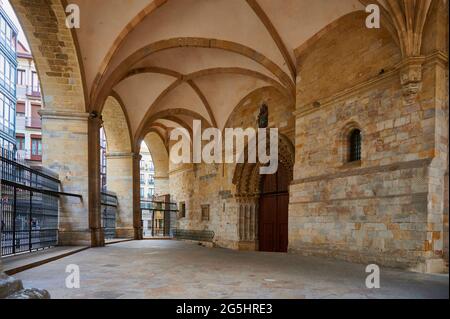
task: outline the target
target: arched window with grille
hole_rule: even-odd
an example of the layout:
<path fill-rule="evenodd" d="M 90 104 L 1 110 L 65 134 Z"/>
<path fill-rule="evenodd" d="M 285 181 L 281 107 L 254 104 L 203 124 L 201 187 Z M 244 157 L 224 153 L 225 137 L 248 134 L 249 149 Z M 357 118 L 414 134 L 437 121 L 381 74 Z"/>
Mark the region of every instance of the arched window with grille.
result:
<path fill-rule="evenodd" d="M 351 131 L 349 138 L 349 162 L 353 162 L 360 161 L 361 159 L 361 153 L 362 149 L 361 144 L 361 130 L 357 129 L 355 129 Z"/>

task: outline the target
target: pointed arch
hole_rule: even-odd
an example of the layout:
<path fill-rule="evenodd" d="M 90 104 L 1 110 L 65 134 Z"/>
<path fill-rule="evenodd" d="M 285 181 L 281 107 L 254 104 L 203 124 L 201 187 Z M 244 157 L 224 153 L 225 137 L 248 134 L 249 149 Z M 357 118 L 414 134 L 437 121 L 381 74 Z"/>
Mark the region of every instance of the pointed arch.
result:
<path fill-rule="evenodd" d="M 103 125 L 107 140 L 107 149 L 108 153 L 132 153 L 132 138 L 129 123 L 123 106 L 120 101 L 120 99 L 117 94 L 115 94 L 108 97 L 103 108 L 102 118 L 103 120 Z"/>
<path fill-rule="evenodd" d="M 80 58 L 76 37 L 65 25 L 65 11 L 62 2 L 58 0 L 39 1 L 39 15 L 35 14 L 36 4 L 32 1 L 10 0 L 11 4 L 21 25 L 31 49 L 33 57 L 40 79 L 44 108 L 62 111 L 81 112 L 86 112 L 88 102 L 85 85 L 82 62 Z"/>

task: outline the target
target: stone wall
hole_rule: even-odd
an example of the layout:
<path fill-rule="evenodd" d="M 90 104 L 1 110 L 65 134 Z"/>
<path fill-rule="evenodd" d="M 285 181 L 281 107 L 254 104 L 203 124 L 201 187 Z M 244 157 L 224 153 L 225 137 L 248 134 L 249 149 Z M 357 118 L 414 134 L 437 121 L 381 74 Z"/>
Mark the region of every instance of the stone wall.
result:
<path fill-rule="evenodd" d="M 78 194 L 84 196 L 82 200 L 72 197 L 62 196 L 60 200 L 59 235 L 59 245 L 90 245 L 91 241 L 89 225 L 89 212 L 88 205 L 89 201 L 88 178 L 88 113 L 70 113 L 45 110 L 41 110 L 42 119 L 43 161 L 43 165 L 48 168 L 57 173 L 61 182 L 61 191 L 67 193 Z"/>
<path fill-rule="evenodd" d="M 407 106 L 403 104 L 397 76 L 384 79 L 373 88 L 364 92 L 358 91 L 358 95 L 324 106 L 318 111 L 304 115 L 297 115 L 297 156 L 294 181 L 291 190 L 289 225 L 289 249 L 308 253 L 331 255 L 359 261 L 376 261 L 397 266 L 404 262 L 413 264 L 421 255 L 426 239 L 429 166 L 433 149 L 432 138 L 433 124 L 429 120 L 433 113 L 417 106 Z M 362 162 L 346 163 L 345 151 L 348 146 L 344 141 L 349 123 L 355 123 L 362 131 Z M 428 143 L 426 137 L 428 131 L 429 137 Z"/>
<path fill-rule="evenodd" d="M 313 41 L 307 49 L 298 50 L 299 79 L 297 88 L 296 135 L 296 159 L 293 182 L 290 191 L 289 230 L 289 248 L 292 252 L 328 256 L 366 263 L 371 262 L 392 266 L 407 267 L 422 271 L 431 271 L 440 267 L 439 261 L 442 257 L 443 213 L 444 158 L 447 154 L 448 136 L 443 133 L 447 126 L 444 122 L 447 96 L 439 89 L 446 79 L 437 58 L 430 54 L 424 61 L 422 90 L 416 100 L 408 101 L 404 98 L 397 64 L 401 56 L 387 30 L 366 30 L 361 16 L 354 15 L 343 18 L 334 28 Z M 353 127 L 362 130 L 362 161 L 348 164 L 348 135 Z"/>
<path fill-rule="evenodd" d="M 169 177 L 161 177 L 155 176 L 155 193 L 161 195 L 170 194 L 170 188 Z"/>
<path fill-rule="evenodd" d="M 173 198 L 176 202 L 185 202 L 186 206 L 186 217 L 178 220 L 177 228 L 196 230 L 212 230 L 215 234 L 214 242 L 221 247 L 233 248 L 237 248 L 237 236 L 236 205 L 228 189 L 231 185 L 230 181 L 224 181 L 228 178 L 222 176 L 222 165 L 215 165 L 200 164 L 175 171 L 171 171 L 170 176 L 170 187 Z M 209 205 L 210 215 L 208 220 L 202 220 L 201 208 L 205 205 Z"/>

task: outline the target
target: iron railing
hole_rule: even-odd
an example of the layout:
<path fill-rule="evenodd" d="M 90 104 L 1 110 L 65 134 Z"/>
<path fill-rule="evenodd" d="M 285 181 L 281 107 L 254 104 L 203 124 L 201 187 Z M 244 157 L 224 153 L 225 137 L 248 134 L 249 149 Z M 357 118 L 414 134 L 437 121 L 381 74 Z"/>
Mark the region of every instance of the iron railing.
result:
<path fill-rule="evenodd" d="M 40 86 L 39 84 L 35 84 L 33 85 L 27 85 L 26 90 L 26 92 L 27 96 L 32 97 L 39 98 L 41 97 L 41 93 Z"/>
<path fill-rule="evenodd" d="M 118 199 L 115 193 L 109 192 L 102 192 L 101 195 L 102 224 L 105 239 L 112 239 L 116 237 L 116 218 L 118 206 Z"/>
<path fill-rule="evenodd" d="M 172 202 L 161 201 L 157 201 L 141 200 L 142 221 L 143 225 L 144 237 L 173 237 L 173 231 L 176 224 L 178 209 L 177 204 Z"/>
<path fill-rule="evenodd" d="M 34 169 L 19 163 L 15 161 L 14 153 L 7 150 L 1 149 L 0 153 L 1 157 L 1 165 L 0 169 L 1 183 L 1 239 L 2 244 L 1 254 L 2 256 L 15 254 L 28 251 L 32 251 L 57 245 L 58 239 L 58 198 L 62 193 L 59 192 L 59 180 L 54 176 L 49 175 L 49 173 Z"/>

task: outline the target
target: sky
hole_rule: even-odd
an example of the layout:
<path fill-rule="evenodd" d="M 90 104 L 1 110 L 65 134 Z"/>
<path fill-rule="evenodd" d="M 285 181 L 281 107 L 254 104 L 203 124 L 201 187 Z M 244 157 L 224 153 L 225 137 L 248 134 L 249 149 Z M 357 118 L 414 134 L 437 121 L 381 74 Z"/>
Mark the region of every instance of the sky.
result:
<path fill-rule="evenodd" d="M 14 11 L 11 6 L 9 0 L 0 0 L 0 3 L 3 3 L 3 8 L 7 14 L 13 22 L 19 31 L 18 39 L 29 51 L 30 49 L 24 33 L 20 24 L 16 16 Z"/>

